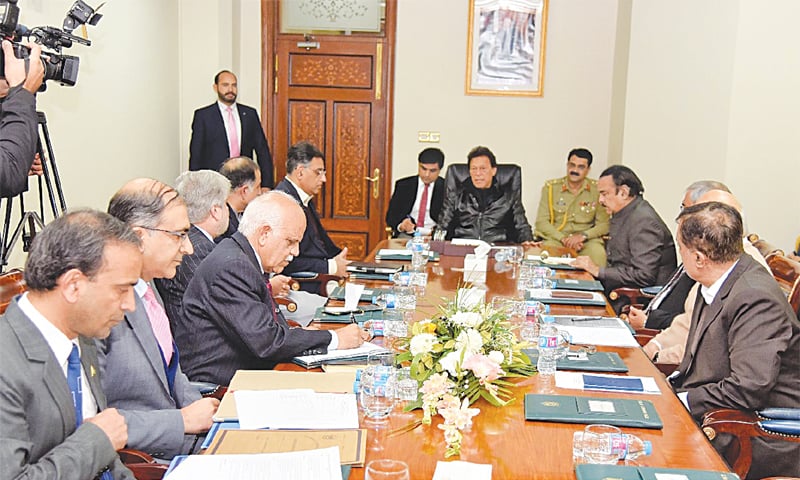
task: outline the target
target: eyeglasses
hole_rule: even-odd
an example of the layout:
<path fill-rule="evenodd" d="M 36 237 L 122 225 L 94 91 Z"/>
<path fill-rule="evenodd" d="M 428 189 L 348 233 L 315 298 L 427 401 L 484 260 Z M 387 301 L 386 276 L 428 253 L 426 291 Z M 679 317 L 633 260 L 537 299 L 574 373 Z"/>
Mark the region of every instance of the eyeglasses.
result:
<path fill-rule="evenodd" d="M 309 167 L 305 167 L 309 170 L 315 173 L 317 177 L 321 176 L 325 176 L 326 174 L 327 173 L 325 168 L 311 169 Z"/>
<path fill-rule="evenodd" d="M 168 234 L 177 238 L 181 241 L 188 239 L 188 230 L 177 231 L 162 229 L 151 227 L 143 226 L 139 225 L 139 227 L 148 230 L 152 231 L 156 231 Z"/>

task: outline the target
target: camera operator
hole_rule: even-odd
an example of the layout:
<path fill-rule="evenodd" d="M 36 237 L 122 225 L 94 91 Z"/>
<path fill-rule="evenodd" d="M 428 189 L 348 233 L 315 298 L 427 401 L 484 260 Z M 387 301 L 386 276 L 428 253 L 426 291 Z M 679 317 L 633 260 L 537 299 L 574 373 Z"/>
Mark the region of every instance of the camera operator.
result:
<path fill-rule="evenodd" d="M 16 58 L 10 42 L 5 40 L 1 43 L 5 59 L 5 78 L 0 78 L 0 197 L 10 197 L 25 191 L 27 184 L 27 177 L 34 163 L 37 145 L 37 115 L 34 95 L 42 84 L 44 77 L 44 69 L 40 58 L 42 49 L 38 44 L 29 43 L 30 57 L 26 59 Z M 26 73 L 26 62 L 29 66 Z"/>

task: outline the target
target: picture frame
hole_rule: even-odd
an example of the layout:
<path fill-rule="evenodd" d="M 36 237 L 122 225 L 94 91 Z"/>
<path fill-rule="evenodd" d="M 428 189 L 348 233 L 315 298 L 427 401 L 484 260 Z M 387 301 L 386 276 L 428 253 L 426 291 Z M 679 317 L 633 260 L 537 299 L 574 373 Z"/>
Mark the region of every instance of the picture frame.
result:
<path fill-rule="evenodd" d="M 470 0 L 469 7 L 466 84 L 464 92 L 468 95 L 485 95 L 541 97 L 543 93 L 548 0 Z"/>

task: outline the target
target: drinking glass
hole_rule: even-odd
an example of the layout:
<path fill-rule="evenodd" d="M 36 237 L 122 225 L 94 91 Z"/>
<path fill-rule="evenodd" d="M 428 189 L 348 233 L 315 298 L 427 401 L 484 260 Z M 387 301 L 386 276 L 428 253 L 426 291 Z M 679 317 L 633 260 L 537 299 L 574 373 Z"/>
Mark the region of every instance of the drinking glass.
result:
<path fill-rule="evenodd" d="M 410 480 L 409 468 L 406 463 L 398 460 L 384 459 L 370 461 L 367 465 L 365 477 L 366 480 Z"/>
<path fill-rule="evenodd" d="M 396 398 L 400 401 L 416 401 L 418 398 L 418 391 L 419 385 L 417 381 L 411 377 L 410 367 L 403 367 L 397 370 L 397 381 Z"/>
<path fill-rule="evenodd" d="M 614 426 L 601 424 L 587 425 L 584 430 L 583 440 L 584 454 L 584 458 L 587 463 L 598 464 L 616 464 L 619 459 L 619 450 L 615 447 L 614 442 L 618 442 L 622 437 L 620 429 Z"/>
<path fill-rule="evenodd" d="M 408 324 L 405 319 L 404 312 L 395 310 L 386 310 L 383 314 L 383 334 L 385 341 L 385 346 L 390 349 L 394 349 L 394 346 L 398 339 L 406 338 L 408 335 Z"/>
<path fill-rule="evenodd" d="M 385 419 L 391 412 L 395 403 L 396 375 L 396 369 L 394 365 L 394 353 L 388 352 L 371 353 L 367 359 L 367 366 L 362 370 L 360 389 L 360 402 L 366 416 L 371 419 Z"/>
<path fill-rule="evenodd" d="M 408 287 L 396 287 L 394 290 L 397 300 L 397 308 L 403 310 L 416 310 L 416 291 L 415 287 L 410 286 Z"/>

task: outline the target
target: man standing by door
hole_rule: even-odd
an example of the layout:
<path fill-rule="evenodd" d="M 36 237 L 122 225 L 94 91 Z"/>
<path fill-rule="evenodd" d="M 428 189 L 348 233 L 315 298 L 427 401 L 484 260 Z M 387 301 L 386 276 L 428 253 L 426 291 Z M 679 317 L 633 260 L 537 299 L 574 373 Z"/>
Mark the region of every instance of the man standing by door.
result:
<path fill-rule="evenodd" d="M 271 189 L 274 185 L 273 174 L 273 164 L 267 141 L 257 112 L 254 108 L 236 103 L 238 93 L 236 76 L 231 71 L 223 70 L 215 76 L 213 88 L 218 97 L 218 102 L 195 111 L 192 126 L 192 136 L 190 142 L 189 170 L 209 169 L 217 171 L 227 158 L 243 156 L 254 158 L 254 152 L 261 169 L 261 186 Z"/>

